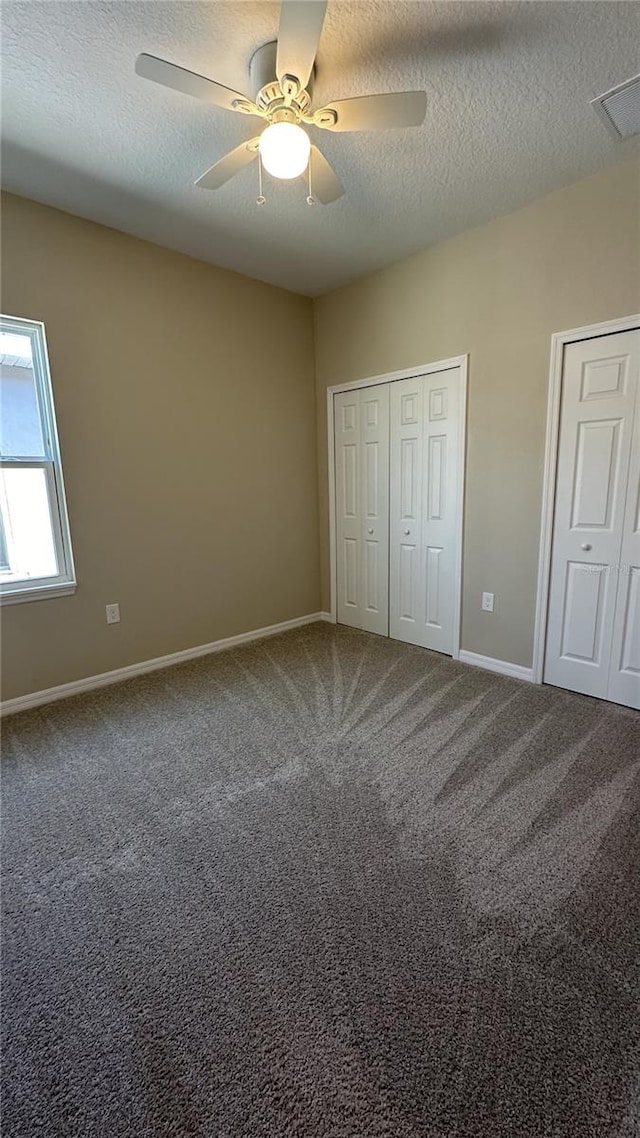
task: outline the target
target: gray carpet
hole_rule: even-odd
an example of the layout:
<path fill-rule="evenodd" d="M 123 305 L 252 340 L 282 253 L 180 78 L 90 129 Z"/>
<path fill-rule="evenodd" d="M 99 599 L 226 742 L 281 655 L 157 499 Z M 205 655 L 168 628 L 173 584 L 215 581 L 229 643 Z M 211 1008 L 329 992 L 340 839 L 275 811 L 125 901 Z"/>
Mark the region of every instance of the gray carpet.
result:
<path fill-rule="evenodd" d="M 607 1138 L 640 1134 L 639 1099 L 639 715 L 601 702 L 484 673 L 421 650 L 350 630 L 315 626 L 11 718 L 3 730 L 4 916 L 3 926 L 4 1138 L 200 1136 L 207 1138 L 286 1136 L 334 1138 Z"/>

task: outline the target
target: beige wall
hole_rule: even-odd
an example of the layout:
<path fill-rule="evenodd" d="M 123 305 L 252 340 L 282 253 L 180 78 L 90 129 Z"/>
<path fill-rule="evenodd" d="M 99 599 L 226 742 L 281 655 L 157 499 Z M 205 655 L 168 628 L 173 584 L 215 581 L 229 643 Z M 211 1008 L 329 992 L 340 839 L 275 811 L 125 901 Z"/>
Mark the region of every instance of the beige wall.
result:
<path fill-rule="evenodd" d="M 309 613 L 319 609 L 317 498 L 311 301 L 199 262 L 49 208 L 7 194 L 2 201 L 2 312 L 45 321 L 46 325 L 78 583 L 76 596 L 8 606 L 3 609 L 4 699 Z M 120 602 L 121 624 L 106 626 L 105 603 Z"/>
<path fill-rule="evenodd" d="M 531 665 L 539 536 L 550 342 L 551 333 L 634 313 L 640 309 L 640 164 L 628 162 L 561 190 L 522 209 L 319 299 L 315 304 L 315 332 L 323 608 L 329 605 L 326 407 L 325 387 L 470 352 L 462 646 L 470 651 L 527 666 Z M 495 613 L 481 612 L 481 591 L 496 593 Z"/>
<path fill-rule="evenodd" d="M 552 332 L 629 314 L 640 309 L 640 164 L 626 162 L 314 302 L 322 599 L 319 593 L 311 301 L 8 194 L 2 198 L 2 311 L 46 323 L 78 581 L 77 595 L 3 608 L 3 693 L 5 699 L 315 611 L 329 605 L 325 387 L 467 352 L 470 358 L 462 645 L 472 651 L 525 665 L 531 664 L 550 336 Z M 122 623 L 107 627 L 103 607 L 114 600 L 121 604 Z M 494 614 L 479 610 L 482 590 L 497 594 Z"/>

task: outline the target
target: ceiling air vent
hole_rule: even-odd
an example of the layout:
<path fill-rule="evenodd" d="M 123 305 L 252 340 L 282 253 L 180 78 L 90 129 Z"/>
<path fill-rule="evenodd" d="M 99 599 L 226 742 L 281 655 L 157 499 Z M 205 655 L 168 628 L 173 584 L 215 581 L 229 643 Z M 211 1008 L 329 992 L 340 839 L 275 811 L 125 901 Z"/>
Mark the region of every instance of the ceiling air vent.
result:
<path fill-rule="evenodd" d="M 591 105 L 612 134 L 618 139 L 625 139 L 640 133 L 640 74 L 603 94 L 591 101 Z"/>

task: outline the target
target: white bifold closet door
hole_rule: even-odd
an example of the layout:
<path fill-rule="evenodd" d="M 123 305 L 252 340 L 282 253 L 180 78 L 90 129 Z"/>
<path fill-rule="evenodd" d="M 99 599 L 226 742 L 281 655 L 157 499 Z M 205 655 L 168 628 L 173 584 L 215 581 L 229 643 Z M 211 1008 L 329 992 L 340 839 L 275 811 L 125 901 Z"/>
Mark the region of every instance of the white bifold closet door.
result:
<path fill-rule="evenodd" d="M 336 394 L 334 402 L 336 507 L 337 621 L 452 655 L 455 637 L 456 558 L 459 523 L 459 410 L 461 371 L 459 366 L 440 372 Z"/>
<path fill-rule="evenodd" d="M 458 505 L 460 366 L 443 371 L 395 382 L 390 387 L 390 637 L 452 655 L 454 645 L 454 614 Z"/>
<path fill-rule="evenodd" d="M 388 591 L 389 569 L 389 384 L 336 394 L 334 401 L 335 427 L 335 453 L 338 622 L 388 636 L 389 622 Z"/>
<path fill-rule="evenodd" d="M 547 639 L 544 675 L 545 682 L 640 709 L 640 331 L 628 331 L 567 345 L 563 370 Z"/>

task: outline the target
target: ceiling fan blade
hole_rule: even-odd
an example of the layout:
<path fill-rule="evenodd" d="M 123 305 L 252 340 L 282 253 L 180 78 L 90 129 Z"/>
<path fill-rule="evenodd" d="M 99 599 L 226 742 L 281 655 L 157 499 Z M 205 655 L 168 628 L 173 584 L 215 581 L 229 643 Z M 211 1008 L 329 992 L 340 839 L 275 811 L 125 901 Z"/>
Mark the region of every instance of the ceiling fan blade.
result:
<path fill-rule="evenodd" d="M 338 176 L 328 161 L 316 146 L 312 144 L 310 159 L 311 184 L 312 194 L 323 204 L 328 204 L 334 201 L 344 194 L 345 190 Z"/>
<path fill-rule="evenodd" d="M 314 122 L 320 127 L 337 132 L 361 131 L 405 127 L 413 127 L 421 125 L 425 118 L 427 102 L 426 92 L 421 91 L 372 95 L 336 101 L 314 113 Z M 327 121 L 323 122 L 322 117 L 325 111 L 334 111 L 337 117 L 335 122 Z"/>
<path fill-rule="evenodd" d="M 146 53 L 137 56 L 135 67 L 136 73 L 142 77 L 180 92 L 213 104 L 228 110 L 237 110 L 249 113 L 261 114 L 257 106 L 244 95 L 205 77 Z"/>
<path fill-rule="evenodd" d="M 214 190 L 219 188 L 242 169 L 256 159 L 258 154 L 259 136 L 243 143 L 218 161 L 211 167 L 194 183 L 204 189 Z"/>
<path fill-rule="evenodd" d="M 327 5 L 326 0 L 282 0 L 277 49 L 276 71 L 279 81 L 287 74 L 298 78 L 302 88 L 306 88 L 312 71 L 324 20 Z"/>

